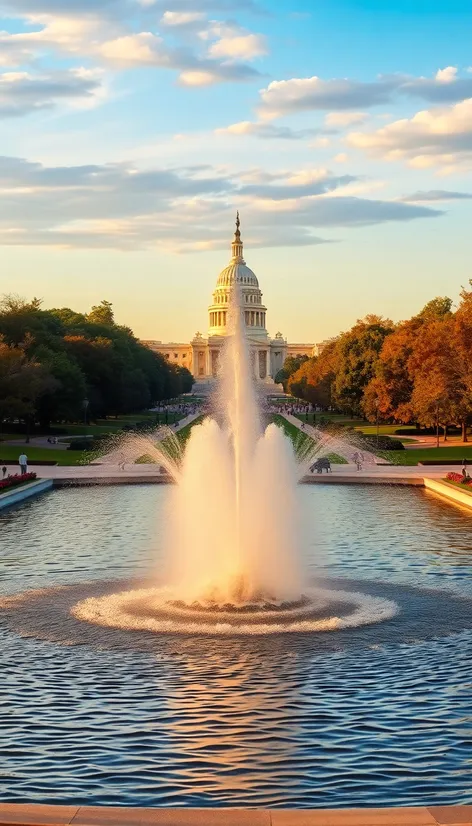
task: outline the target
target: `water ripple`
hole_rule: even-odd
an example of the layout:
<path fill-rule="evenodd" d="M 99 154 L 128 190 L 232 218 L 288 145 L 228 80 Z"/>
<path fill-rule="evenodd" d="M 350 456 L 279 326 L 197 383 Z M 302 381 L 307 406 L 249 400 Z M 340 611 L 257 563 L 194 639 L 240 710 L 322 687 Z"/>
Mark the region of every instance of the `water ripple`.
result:
<path fill-rule="evenodd" d="M 0 616 L 2 691 L 0 697 L 0 795 L 3 800 L 153 806 L 364 806 L 471 803 L 472 739 L 472 614 L 467 597 L 472 597 L 472 533 L 469 515 L 418 490 L 391 488 L 318 487 L 301 489 L 309 540 L 305 551 L 313 571 L 335 581 L 353 579 L 358 590 L 398 599 L 400 614 L 383 625 L 325 635 L 220 640 L 134 634 L 78 623 L 69 618 L 67 607 L 80 588 L 86 594 L 105 592 L 110 579 L 147 578 L 159 569 L 161 523 L 166 490 L 152 487 L 60 491 L 1 515 L 0 594 L 7 595 L 31 589 L 54 589 Z"/>

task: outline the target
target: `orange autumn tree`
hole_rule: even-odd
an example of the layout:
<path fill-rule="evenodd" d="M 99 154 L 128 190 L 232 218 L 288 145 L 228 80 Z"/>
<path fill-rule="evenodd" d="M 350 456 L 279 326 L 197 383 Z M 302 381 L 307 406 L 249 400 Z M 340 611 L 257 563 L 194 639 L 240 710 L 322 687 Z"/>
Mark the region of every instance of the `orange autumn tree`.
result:
<path fill-rule="evenodd" d="M 416 371 L 414 357 L 418 347 L 418 341 L 423 331 L 436 321 L 450 318 L 452 302 L 448 297 L 439 297 L 429 302 L 418 315 L 407 321 L 399 323 L 393 332 L 385 338 L 376 367 L 376 373 L 365 389 L 363 400 L 363 412 L 370 421 L 374 421 L 377 415 L 377 407 L 381 419 L 405 423 L 415 420 L 415 407 L 412 401 Z"/>

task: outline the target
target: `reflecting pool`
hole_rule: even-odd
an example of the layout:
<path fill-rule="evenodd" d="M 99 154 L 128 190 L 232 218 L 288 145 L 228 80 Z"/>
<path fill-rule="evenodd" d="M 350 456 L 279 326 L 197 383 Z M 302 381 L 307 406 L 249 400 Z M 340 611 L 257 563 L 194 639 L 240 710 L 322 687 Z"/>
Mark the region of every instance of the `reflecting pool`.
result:
<path fill-rule="evenodd" d="M 0 515 L 0 661 L 2 684 L 0 699 L 0 799 L 39 802 L 156 806 L 275 806 L 326 807 L 472 803 L 472 516 L 424 491 L 410 488 L 318 485 L 299 488 L 306 540 L 304 552 L 317 587 L 366 594 L 395 604 L 399 608 L 386 622 L 313 634 L 219 635 L 158 634 L 97 625 L 71 617 L 71 609 L 82 600 L 152 583 L 159 579 L 168 488 L 159 486 L 79 488 L 55 492 Z"/>

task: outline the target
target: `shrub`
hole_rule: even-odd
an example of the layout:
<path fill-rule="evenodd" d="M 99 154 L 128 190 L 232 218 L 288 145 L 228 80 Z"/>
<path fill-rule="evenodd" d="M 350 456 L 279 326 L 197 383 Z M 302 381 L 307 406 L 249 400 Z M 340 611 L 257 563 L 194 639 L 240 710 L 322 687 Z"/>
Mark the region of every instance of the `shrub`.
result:
<path fill-rule="evenodd" d="M 363 446 L 370 451 L 374 453 L 377 451 L 396 451 L 405 450 L 405 446 L 400 440 L 384 435 L 375 436 L 367 435 L 361 435 L 361 441 Z"/>
<path fill-rule="evenodd" d="M 82 451 L 91 450 L 94 445 L 94 438 L 84 438 L 82 439 L 76 439 L 72 440 L 67 449 L 74 451 Z"/>

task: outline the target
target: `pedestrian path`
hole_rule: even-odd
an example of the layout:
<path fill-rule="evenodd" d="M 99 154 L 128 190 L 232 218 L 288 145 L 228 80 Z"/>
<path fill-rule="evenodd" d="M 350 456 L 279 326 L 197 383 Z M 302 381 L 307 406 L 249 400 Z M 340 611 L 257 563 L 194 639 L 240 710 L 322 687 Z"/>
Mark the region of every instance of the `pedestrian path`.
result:
<path fill-rule="evenodd" d="M 124 464 L 105 462 L 98 459 L 91 464 L 66 466 L 52 465 L 35 465 L 30 468 L 42 479 L 72 480 L 85 481 L 83 480 L 98 481 L 103 478 L 104 483 L 113 479 L 125 483 L 127 478 L 134 480 L 141 478 L 144 480 L 159 481 L 167 480 L 167 474 L 162 474 L 159 467 L 155 464 Z M 188 416 L 180 421 L 176 427 L 164 428 L 160 438 L 165 438 L 169 431 L 176 434 L 201 416 L 201 411 Z M 6 464 L 8 474 L 14 474 L 19 472 L 18 462 Z M 23 449 L 27 449 L 23 441 L 21 445 Z"/>

